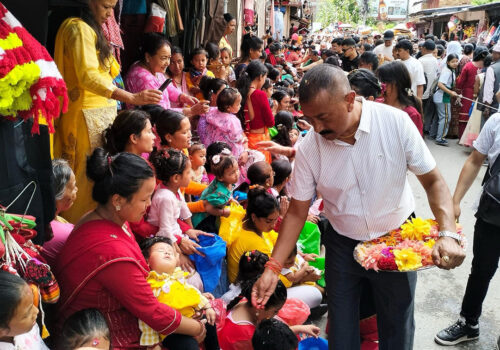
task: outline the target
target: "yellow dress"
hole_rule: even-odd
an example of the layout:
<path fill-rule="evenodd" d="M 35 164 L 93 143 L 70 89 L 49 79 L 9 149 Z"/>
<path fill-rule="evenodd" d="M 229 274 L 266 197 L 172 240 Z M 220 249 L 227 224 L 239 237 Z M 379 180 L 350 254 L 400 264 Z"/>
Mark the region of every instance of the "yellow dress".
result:
<path fill-rule="evenodd" d="M 265 232 L 260 236 L 254 232 L 241 229 L 237 237 L 228 249 L 227 259 L 228 267 L 228 276 L 231 283 L 235 282 L 239 268 L 239 262 L 242 255 L 248 251 L 257 250 L 265 254 L 270 256 L 277 239 L 278 235 L 275 231 Z"/>
<path fill-rule="evenodd" d="M 226 48 L 230 51 L 229 52 L 231 58 L 233 57 L 232 52 L 232 48 L 230 44 L 224 35 L 220 40 L 219 43 L 219 49 Z"/>
<path fill-rule="evenodd" d="M 185 317 L 191 317 L 198 311 L 210 307 L 209 301 L 198 289 L 187 283 L 186 279 L 189 273 L 183 271 L 177 267 L 171 275 L 164 273 L 160 274 L 155 271 L 150 271 L 147 280 L 151 287 L 154 295 L 160 303 L 165 304 L 177 310 Z M 140 345 L 145 346 L 151 346 L 157 344 L 166 337 L 154 330 L 141 320 L 139 320 L 139 326 L 141 333 Z"/>
<path fill-rule="evenodd" d="M 116 88 L 113 84 L 113 80 L 119 73 L 119 66 L 112 55 L 109 59 L 109 67 L 105 67 L 99 63 L 96 47 L 97 36 L 94 30 L 80 18 L 70 18 L 65 20 L 59 29 L 56 38 L 54 59 L 67 85 L 69 100 L 68 111 L 57 120 L 54 138 L 54 157 L 67 159 L 75 174 L 76 182 L 79 189 L 76 201 L 70 209 L 64 212 L 63 216 L 70 222 L 75 223 L 86 212 L 93 209 L 96 204 L 91 198 L 92 185 L 86 176 L 86 157 L 91 154 L 94 148 L 101 144 L 103 130 L 112 123 L 116 114 L 116 101 L 110 98 Z"/>
<path fill-rule="evenodd" d="M 192 82 L 191 78 L 191 74 L 187 73 L 185 74 L 186 80 L 186 84 L 189 91 L 194 87 L 198 87 Z M 205 75 L 212 78 L 215 78 L 215 76 L 213 72 L 207 69 Z M 199 92 L 194 96 L 200 100 L 204 100 L 204 97 L 202 92 Z"/>

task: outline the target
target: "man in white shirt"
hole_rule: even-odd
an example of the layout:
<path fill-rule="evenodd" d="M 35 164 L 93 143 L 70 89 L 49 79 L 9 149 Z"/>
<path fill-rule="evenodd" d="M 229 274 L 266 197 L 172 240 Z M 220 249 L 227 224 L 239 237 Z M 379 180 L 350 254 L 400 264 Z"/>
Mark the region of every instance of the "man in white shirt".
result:
<path fill-rule="evenodd" d="M 384 44 L 381 44 L 375 47 L 374 52 L 377 56 L 382 56 L 383 60 L 386 61 L 391 61 L 394 59 L 393 56 L 393 45 L 394 35 L 393 31 L 389 30 L 387 30 L 384 34 Z"/>
<path fill-rule="evenodd" d="M 482 304 L 486 296 L 490 282 L 498 268 L 498 264 L 500 253 L 500 227 L 482 218 L 480 204 L 474 231 L 473 254 L 472 266 L 461 308 L 460 317 L 456 323 L 440 331 L 434 338 L 437 343 L 443 345 L 453 345 L 463 342 L 479 338 L 479 319 L 482 309 Z M 456 218 L 458 219 L 461 213 L 460 206 L 461 201 L 474 181 L 484 161 L 488 159 L 492 170 L 500 154 L 500 113 L 496 113 L 487 120 L 478 137 L 473 144 L 474 149 L 466 161 L 460 174 L 453 198 Z"/>
<path fill-rule="evenodd" d="M 413 348 L 414 324 L 413 316 L 416 272 L 380 273 L 366 270 L 353 259 L 353 250 L 359 242 L 377 238 L 400 226 L 415 210 L 414 200 L 407 178 L 407 170 L 414 172 L 425 189 L 430 206 L 442 231 L 432 253 L 434 263 L 441 268 L 454 268 L 462 263 L 465 253 L 458 244 L 451 195 L 431 155 L 417 129 L 404 112 L 386 105 L 364 100 L 358 100 L 347 79 L 340 69 L 329 65 L 322 65 L 312 69 L 303 77 L 299 90 L 300 101 L 304 114 L 312 123 L 314 130 L 308 133 L 297 150 L 292 178 L 292 198 L 270 261 L 263 274 L 253 288 L 251 301 L 258 307 L 263 307 L 274 290 L 279 277 L 276 272 L 293 250 L 307 216 L 311 200 L 317 191 L 323 195 L 324 213 L 331 225 L 325 236 L 326 248 L 326 274 L 330 324 L 329 335 L 330 349 L 360 349 L 359 322 L 359 302 L 362 282 L 369 282 L 374 292 L 379 329 L 380 349 L 409 350 Z"/>
<path fill-rule="evenodd" d="M 430 129 L 433 114 L 434 110 L 430 111 L 428 107 L 429 102 L 432 103 L 432 100 L 429 98 L 431 93 L 431 87 L 437 76 L 438 70 L 438 63 L 436 57 L 434 56 L 434 52 L 436 48 L 436 45 L 433 40 L 427 39 L 423 44 L 421 49 L 422 55 L 418 60 L 422 65 L 426 79 L 426 88 L 423 94 L 422 99 L 424 115 L 423 118 L 423 128 L 424 134 L 428 134 Z"/>
<path fill-rule="evenodd" d="M 423 68 L 422 64 L 416 58 L 412 57 L 413 51 L 413 47 L 412 43 L 408 40 L 402 40 L 397 43 L 395 47 L 402 62 L 404 63 L 410 74 L 412 84 L 411 88 L 413 92 L 418 98 L 422 99 L 424 88 L 426 82 Z"/>

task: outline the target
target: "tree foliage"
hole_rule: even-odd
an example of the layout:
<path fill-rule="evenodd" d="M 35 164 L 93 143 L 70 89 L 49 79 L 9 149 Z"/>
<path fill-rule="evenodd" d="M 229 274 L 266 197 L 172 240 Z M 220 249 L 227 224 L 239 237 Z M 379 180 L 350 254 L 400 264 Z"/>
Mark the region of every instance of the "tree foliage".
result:
<path fill-rule="evenodd" d="M 496 0 L 472 0 L 471 3 L 473 5 L 482 5 L 492 3 L 498 1 Z"/>
<path fill-rule="evenodd" d="M 318 21 L 325 27 L 335 22 L 340 22 L 353 24 L 357 24 L 360 20 L 360 7 L 357 0 L 320 0 L 317 16 Z"/>

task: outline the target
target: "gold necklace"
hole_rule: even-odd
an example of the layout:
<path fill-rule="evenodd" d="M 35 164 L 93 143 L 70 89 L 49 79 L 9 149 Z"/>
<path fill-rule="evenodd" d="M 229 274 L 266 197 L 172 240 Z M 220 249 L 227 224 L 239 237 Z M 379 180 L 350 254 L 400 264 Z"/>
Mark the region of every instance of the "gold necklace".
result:
<path fill-rule="evenodd" d="M 356 133 L 358 129 L 357 127 L 354 132 L 351 134 L 347 136 L 339 137 L 337 138 L 340 139 L 348 139 L 354 136 Z"/>

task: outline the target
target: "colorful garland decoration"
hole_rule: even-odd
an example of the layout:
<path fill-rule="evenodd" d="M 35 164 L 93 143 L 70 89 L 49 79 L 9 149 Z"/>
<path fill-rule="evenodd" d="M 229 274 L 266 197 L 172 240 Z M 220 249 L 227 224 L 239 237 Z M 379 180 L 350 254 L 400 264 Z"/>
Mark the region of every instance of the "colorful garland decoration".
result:
<path fill-rule="evenodd" d="M 7 9 L 0 2 L 0 116 L 12 120 L 33 118 L 32 133 L 39 133 L 39 121 L 42 116 L 47 122 L 50 133 L 54 133 L 53 120 L 59 116 L 61 111 L 61 102 L 59 98 L 62 98 L 62 111 L 66 113 L 68 102 L 66 85 L 55 63 L 45 48 L 38 42 L 31 35 Z"/>
<path fill-rule="evenodd" d="M 381 237 L 368 241 L 359 243 L 355 248 L 354 253 L 355 260 L 367 270 L 400 272 L 421 270 L 434 266 L 431 254 L 435 243 L 439 238 L 439 226 L 437 222 L 431 219 L 425 220 L 419 217 L 407 221 L 400 228 L 396 229 Z M 461 225 L 457 224 L 457 232 L 461 237 L 461 246 L 465 250 L 466 240 L 464 233 L 463 235 Z"/>

